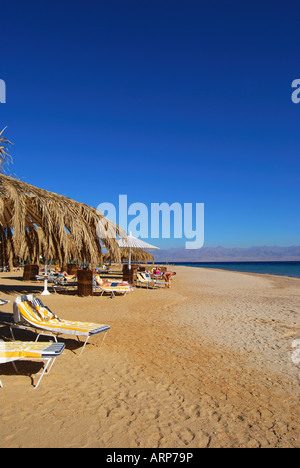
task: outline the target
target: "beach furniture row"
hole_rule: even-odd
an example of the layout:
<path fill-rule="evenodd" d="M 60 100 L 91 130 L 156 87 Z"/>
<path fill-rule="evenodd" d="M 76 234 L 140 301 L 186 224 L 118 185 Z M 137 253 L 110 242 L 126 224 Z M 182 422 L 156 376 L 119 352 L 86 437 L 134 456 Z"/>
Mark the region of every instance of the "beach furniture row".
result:
<path fill-rule="evenodd" d="M 50 372 L 56 358 L 62 354 L 65 347 L 65 343 L 58 343 L 57 338 L 62 335 L 69 335 L 76 336 L 79 342 L 81 337 L 84 337 L 84 342 L 80 355 L 82 354 L 90 337 L 103 333 L 102 344 L 108 331 L 110 330 L 110 326 L 103 324 L 65 320 L 58 317 L 47 307 L 43 305 L 42 301 L 33 295 L 24 295 L 16 298 L 13 305 L 13 315 L 12 320 L 2 322 L 3 325 L 8 325 L 14 342 L 0 342 L 0 363 L 12 362 L 24 359 L 36 359 L 45 361 L 45 365 L 40 377 L 35 387 L 37 388 L 45 374 Z M 14 329 L 20 329 L 33 332 L 37 335 L 36 342 L 26 342 L 16 341 L 14 335 Z M 49 336 L 54 339 L 54 343 L 37 343 L 40 336 Z M 0 385 L 2 387 L 1 380 Z"/>

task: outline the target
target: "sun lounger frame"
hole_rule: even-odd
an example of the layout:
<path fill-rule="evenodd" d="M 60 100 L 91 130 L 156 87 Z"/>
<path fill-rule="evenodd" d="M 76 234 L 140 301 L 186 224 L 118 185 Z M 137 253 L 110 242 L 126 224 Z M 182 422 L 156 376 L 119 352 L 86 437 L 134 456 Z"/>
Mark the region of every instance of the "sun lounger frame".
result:
<path fill-rule="evenodd" d="M 151 282 L 153 281 L 156 285 L 161 286 L 169 286 L 169 283 L 165 281 L 158 280 L 153 278 L 152 280 L 149 274 L 149 278 L 148 278 L 146 273 L 144 272 L 140 272 L 139 274 L 147 281 Z"/>
<path fill-rule="evenodd" d="M 38 341 L 40 336 L 44 336 L 53 337 L 54 340 L 57 344 L 58 342 L 57 338 L 61 336 L 66 334 L 52 331 L 48 330 L 45 330 L 28 325 L 28 326 L 24 324 L 15 324 L 8 323 L 12 337 L 14 341 L 15 339 L 13 331 L 13 328 L 20 329 L 21 329 L 35 333 L 37 336 L 35 340 L 36 343 Z M 79 356 L 82 354 L 91 335 L 88 335 L 85 340 Z M 103 337 L 100 345 L 100 349 L 103 344 L 104 340 L 109 329 L 108 329 L 104 332 Z M 79 343 L 83 343 L 82 342 L 79 337 L 80 336 L 76 336 Z M 67 336 L 72 336 L 74 335 L 69 335 L 67 334 Z"/>
<path fill-rule="evenodd" d="M 53 280 L 53 286 L 52 286 L 55 293 L 57 293 L 57 290 L 62 291 L 66 290 L 68 293 L 69 289 L 74 290 L 78 285 L 78 283 L 76 282 L 70 282 L 58 279 L 54 279 L 56 280 Z"/>
<path fill-rule="evenodd" d="M 100 296 L 101 296 L 105 293 L 111 293 L 111 298 L 113 298 L 117 295 L 115 294 L 120 294 L 126 296 L 126 295 L 129 291 L 129 289 L 127 290 L 119 290 L 110 288 L 106 288 L 102 287 L 99 285 L 95 286 L 93 286 L 93 292 L 97 292 L 101 293 Z"/>
<path fill-rule="evenodd" d="M 98 283 L 94 277 L 93 282 L 93 292 L 97 293 L 97 292 L 101 293 L 101 297 L 104 293 L 111 293 L 111 298 L 115 298 L 116 294 L 124 295 L 125 297 L 128 292 L 132 291 L 132 289 L 129 284 L 128 286 L 130 287 L 126 288 L 110 287 L 100 286 L 102 285 Z"/>
<path fill-rule="evenodd" d="M 160 286 L 154 281 L 150 281 L 146 279 L 139 273 L 137 273 L 137 279 L 135 283 L 137 287 L 139 285 L 143 285 L 147 286 L 147 290 L 150 286 L 150 289 L 154 289 Z"/>
<path fill-rule="evenodd" d="M 26 357 L 12 358 L 6 362 L 11 362 L 13 366 L 16 373 L 19 374 L 17 367 L 15 363 L 17 361 L 30 361 L 45 362 L 45 364 L 42 372 L 35 374 L 40 376 L 35 386 L 34 385 L 34 389 L 37 389 L 43 378 L 46 373 L 48 376 L 53 366 L 55 361 L 62 353 L 66 345 L 62 344 L 61 345 L 59 354 L 55 355 L 52 355 L 47 357 L 47 355 L 38 357 L 37 358 L 33 357 Z M 0 378 L 0 388 L 3 388 L 3 384 Z M 51 346 L 51 343 L 48 344 Z M 47 344 L 46 342 L 45 345 Z"/>

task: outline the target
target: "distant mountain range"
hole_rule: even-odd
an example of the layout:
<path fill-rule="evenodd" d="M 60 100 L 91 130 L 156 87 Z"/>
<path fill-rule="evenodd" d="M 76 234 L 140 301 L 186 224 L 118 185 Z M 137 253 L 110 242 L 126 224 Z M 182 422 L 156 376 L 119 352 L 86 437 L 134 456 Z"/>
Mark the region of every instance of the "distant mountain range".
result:
<path fill-rule="evenodd" d="M 275 247 L 263 246 L 244 248 L 227 248 L 219 246 L 214 248 L 204 247 L 200 249 L 190 250 L 182 248 L 175 248 L 153 251 L 150 252 L 154 255 L 155 262 L 209 262 L 251 261 L 300 261 L 300 246 L 283 247 L 273 246 Z"/>

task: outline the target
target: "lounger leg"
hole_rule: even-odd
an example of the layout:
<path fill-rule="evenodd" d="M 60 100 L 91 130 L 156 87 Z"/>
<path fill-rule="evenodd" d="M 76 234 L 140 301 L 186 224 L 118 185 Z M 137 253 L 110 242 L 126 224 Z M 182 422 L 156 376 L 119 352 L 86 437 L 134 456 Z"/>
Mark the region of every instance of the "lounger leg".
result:
<path fill-rule="evenodd" d="M 10 330 L 13 340 L 16 341 L 14 336 L 13 329 L 14 328 L 10 327 Z"/>
<path fill-rule="evenodd" d="M 1 379 L 0 382 L 0 388 L 3 388 L 3 385 Z"/>
<path fill-rule="evenodd" d="M 49 360 L 51 361 L 49 369 L 47 370 L 47 374 L 49 374 L 52 368 L 56 358 L 53 358 Z"/>
<path fill-rule="evenodd" d="M 47 373 L 49 373 L 53 365 L 56 358 L 49 358 L 51 359 L 47 359 L 47 362 L 35 387 L 33 388 L 36 389 L 37 389 L 45 373 Z M 49 364 L 50 366 L 48 372 L 47 371 Z"/>
<path fill-rule="evenodd" d="M 56 335 L 48 334 L 50 335 L 45 334 L 41 333 L 43 334 L 38 334 L 37 338 L 36 338 L 35 342 L 37 342 L 40 336 L 48 336 L 53 338 L 56 343 L 57 343 L 57 339 Z"/>
<path fill-rule="evenodd" d="M 102 347 L 104 340 L 106 336 L 107 332 L 105 332 L 101 343 L 100 347 Z"/>
<path fill-rule="evenodd" d="M 81 355 L 82 354 L 87 343 L 89 338 L 89 336 L 87 336 L 86 340 L 79 355 L 80 357 Z"/>

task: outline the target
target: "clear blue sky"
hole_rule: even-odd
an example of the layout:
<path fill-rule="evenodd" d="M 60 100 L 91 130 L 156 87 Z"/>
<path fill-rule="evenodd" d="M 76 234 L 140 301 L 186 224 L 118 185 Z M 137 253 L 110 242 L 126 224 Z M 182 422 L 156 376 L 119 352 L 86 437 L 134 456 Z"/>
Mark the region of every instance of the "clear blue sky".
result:
<path fill-rule="evenodd" d="M 299 209 L 300 193 L 300 105 L 291 103 L 292 81 L 300 77 L 300 3 L 291 1 L 201 1 L 59 0 L 8 0 L 1 4 L 1 46 L 0 79 L 6 80 L 7 104 L 0 104 L 0 127 L 8 126 L 6 136 L 14 142 L 12 171 L 25 181 L 94 206 L 102 202 L 117 203 L 119 194 L 128 194 L 128 202 L 205 203 L 205 246 L 299 245 L 300 223 Z M 182 244 L 172 240 L 154 242 L 163 248 Z"/>

